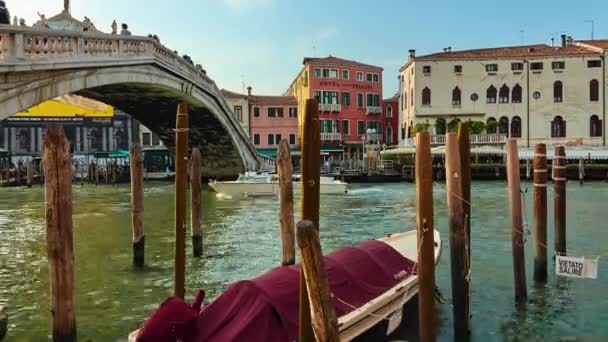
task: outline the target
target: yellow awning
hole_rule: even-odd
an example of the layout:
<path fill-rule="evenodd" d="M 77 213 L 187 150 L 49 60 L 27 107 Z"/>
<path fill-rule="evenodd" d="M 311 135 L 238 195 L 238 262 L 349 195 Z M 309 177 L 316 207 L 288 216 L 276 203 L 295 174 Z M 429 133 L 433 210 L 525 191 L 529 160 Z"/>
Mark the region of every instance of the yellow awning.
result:
<path fill-rule="evenodd" d="M 77 117 L 104 118 L 112 118 L 114 112 L 113 107 L 98 101 L 75 95 L 65 95 L 42 103 L 32 107 L 24 111 L 15 114 L 16 117 L 62 117 L 60 118 Z"/>

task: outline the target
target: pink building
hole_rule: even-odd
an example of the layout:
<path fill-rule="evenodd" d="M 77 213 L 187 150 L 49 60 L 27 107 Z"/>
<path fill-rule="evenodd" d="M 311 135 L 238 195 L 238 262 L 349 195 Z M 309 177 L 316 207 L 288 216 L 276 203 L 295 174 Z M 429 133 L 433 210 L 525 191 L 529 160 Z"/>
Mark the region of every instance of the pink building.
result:
<path fill-rule="evenodd" d="M 279 144 L 282 139 L 286 139 L 292 148 L 297 148 L 298 144 L 298 104 L 296 98 L 291 96 L 270 96 L 252 95 L 251 87 L 248 87 L 248 93 L 250 120 L 250 139 L 258 152 L 274 157 Z"/>
<path fill-rule="evenodd" d="M 384 135 L 384 144 L 387 146 L 397 145 L 399 143 L 398 139 L 399 129 L 399 117 L 398 113 L 399 95 L 397 94 L 391 98 L 383 100 L 383 112 L 382 116 L 383 122 L 382 126 L 384 127 L 383 133 Z"/>

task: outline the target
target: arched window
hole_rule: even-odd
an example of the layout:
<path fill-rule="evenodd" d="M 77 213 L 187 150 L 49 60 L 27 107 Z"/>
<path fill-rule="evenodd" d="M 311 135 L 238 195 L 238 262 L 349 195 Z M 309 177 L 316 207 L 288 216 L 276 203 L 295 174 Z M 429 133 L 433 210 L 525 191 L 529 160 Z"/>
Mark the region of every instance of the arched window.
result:
<path fill-rule="evenodd" d="M 393 111 L 392 109 L 392 105 L 388 105 L 387 108 L 386 117 L 388 118 L 392 118 Z"/>
<path fill-rule="evenodd" d="M 554 93 L 554 102 L 559 103 L 563 101 L 563 84 L 561 81 L 557 81 L 555 82 L 554 83 L 553 89 Z"/>
<path fill-rule="evenodd" d="M 486 99 L 487 97 L 487 103 L 496 103 L 497 92 L 496 88 L 492 85 L 487 89 Z"/>
<path fill-rule="evenodd" d="M 441 118 L 440 118 L 435 121 L 435 129 L 436 135 L 442 135 L 446 134 L 446 123 L 445 119 Z"/>
<path fill-rule="evenodd" d="M 556 116 L 552 122 L 551 123 L 551 137 L 557 138 L 561 138 L 566 137 L 566 123 L 561 116 Z"/>
<path fill-rule="evenodd" d="M 509 134 L 509 120 L 508 118 L 503 116 L 503 117 L 500 118 L 498 126 L 499 133 L 507 135 L 508 138 Z"/>
<path fill-rule="evenodd" d="M 514 138 L 521 138 L 521 120 L 519 116 L 516 116 L 512 118 L 511 123 L 511 137 Z"/>
<path fill-rule="evenodd" d="M 458 86 L 453 89 L 452 96 L 452 104 L 455 106 L 460 106 L 461 104 L 461 92 Z"/>
<path fill-rule="evenodd" d="M 431 90 L 427 87 L 425 87 L 422 91 L 422 105 L 431 105 Z"/>
<path fill-rule="evenodd" d="M 590 119 L 590 136 L 593 137 L 601 137 L 602 135 L 602 122 L 597 115 L 592 115 Z"/>
<path fill-rule="evenodd" d="M 389 146 L 393 145 L 393 144 L 392 127 L 387 127 L 386 132 L 386 142 L 387 146 Z"/>
<path fill-rule="evenodd" d="M 512 92 L 512 103 L 521 103 L 522 101 L 522 89 L 520 85 L 518 84 L 517 84 L 513 87 Z"/>
<path fill-rule="evenodd" d="M 497 132 L 497 128 L 498 124 L 495 118 L 491 117 L 487 119 L 486 126 L 486 133 L 489 134 L 494 134 Z"/>
<path fill-rule="evenodd" d="M 598 80 L 594 79 L 590 81 L 590 101 L 595 102 L 599 101 L 599 84 Z"/>
<path fill-rule="evenodd" d="M 402 101 L 402 105 L 403 109 L 407 109 L 408 102 L 407 101 L 407 91 L 404 91 L 403 94 Z"/>
<path fill-rule="evenodd" d="M 499 95 L 499 103 L 509 103 L 509 97 L 510 91 L 508 86 L 505 85 L 507 84 L 502 84 L 504 85 L 500 88 Z"/>

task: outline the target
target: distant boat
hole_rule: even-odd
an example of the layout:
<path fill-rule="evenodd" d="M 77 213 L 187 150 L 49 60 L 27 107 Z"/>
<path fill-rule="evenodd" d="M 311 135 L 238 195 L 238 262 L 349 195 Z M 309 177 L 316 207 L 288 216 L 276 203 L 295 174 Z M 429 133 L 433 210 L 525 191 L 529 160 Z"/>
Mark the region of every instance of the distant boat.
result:
<path fill-rule="evenodd" d="M 294 341 L 298 339 L 299 284 L 300 266 L 296 265 L 289 267 L 278 267 L 254 279 L 241 281 L 228 286 L 225 292 L 208 305 L 199 308 L 203 298 L 197 298 L 196 304 L 190 305 L 174 298 L 165 301 L 140 331 L 132 332 L 128 342 L 161 340 L 166 341 L 207 341 L 216 342 L 239 341 L 257 342 L 268 341 Z M 350 341 L 374 327 L 385 330 L 387 336 L 395 331 L 402 321 L 403 306 L 418 293 L 418 278 L 416 272 L 417 248 L 417 234 L 415 230 L 361 243 L 355 247 L 340 248 L 324 257 L 330 287 L 338 319 L 340 341 Z M 439 260 L 441 252 L 440 234 L 435 230 L 434 238 L 435 262 Z M 379 324 L 388 319 L 388 325 Z"/>
<path fill-rule="evenodd" d="M 280 192 L 278 177 L 276 174 L 264 173 L 246 172 L 245 174 L 241 174 L 236 181 L 214 182 L 208 183 L 211 189 L 221 195 L 234 198 L 237 197 L 247 197 L 270 196 L 278 195 Z M 329 177 L 320 177 L 320 194 L 344 194 L 348 193 L 349 184 Z M 293 178 L 294 184 L 294 191 L 300 191 L 300 176 L 295 174 Z"/>

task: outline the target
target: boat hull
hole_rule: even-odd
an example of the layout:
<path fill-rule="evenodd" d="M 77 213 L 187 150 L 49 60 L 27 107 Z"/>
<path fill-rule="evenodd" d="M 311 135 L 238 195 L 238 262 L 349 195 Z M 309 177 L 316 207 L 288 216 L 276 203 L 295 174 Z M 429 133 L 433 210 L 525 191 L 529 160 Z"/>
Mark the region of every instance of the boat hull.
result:
<path fill-rule="evenodd" d="M 255 183 L 233 182 L 213 182 L 208 184 L 212 190 L 219 194 L 233 198 L 244 197 L 271 196 L 278 195 L 280 192 L 280 187 L 278 183 Z M 320 193 L 324 195 L 336 195 L 348 193 L 348 184 L 344 183 L 320 183 Z M 294 192 L 299 192 L 301 187 L 299 182 L 294 182 Z"/>

